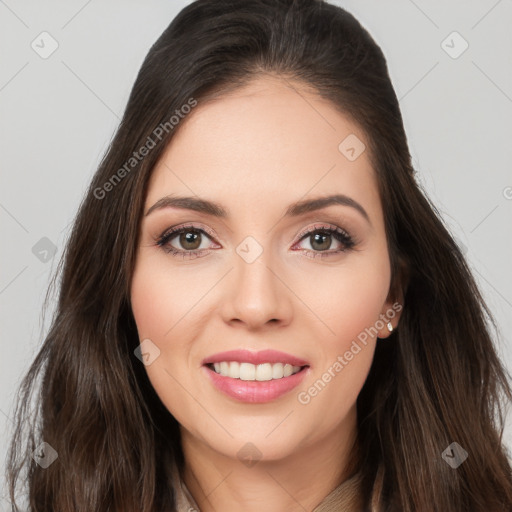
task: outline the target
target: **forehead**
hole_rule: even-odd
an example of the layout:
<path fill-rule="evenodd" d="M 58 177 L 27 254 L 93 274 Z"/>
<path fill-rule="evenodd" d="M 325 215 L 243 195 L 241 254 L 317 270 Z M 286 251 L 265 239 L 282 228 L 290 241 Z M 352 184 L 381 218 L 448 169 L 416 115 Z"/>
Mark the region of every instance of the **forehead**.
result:
<path fill-rule="evenodd" d="M 273 77 L 263 77 L 254 80 L 245 86 L 211 101 L 201 102 L 180 123 L 179 128 L 153 171 L 148 192 L 147 202 L 152 204 L 163 195 L 171 193 L 212 197 L 234 209 L 268 202 L 269 198 L 287 204 L 304 197 L 336 193 L 349 194 L 359 201 L 367 203 L 368 210 L 380 209 L 375 174 L 370 163 L 366 137 L 358 125 L 339 112 L 332 104 L 298 83 Z"/>

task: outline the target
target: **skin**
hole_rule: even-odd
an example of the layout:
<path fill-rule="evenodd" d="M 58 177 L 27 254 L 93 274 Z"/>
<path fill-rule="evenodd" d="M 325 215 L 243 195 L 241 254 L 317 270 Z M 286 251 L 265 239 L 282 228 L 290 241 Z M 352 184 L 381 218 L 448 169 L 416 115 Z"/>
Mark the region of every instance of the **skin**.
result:
<path fill-rule="evenodd" d="M 180 424 L 186 464 L 184 480 L 203 512 L 233 510 L 278 512 L 311 510 L 350 475 L 345 472 L 348 452 L 357 434 L 356 400 L 368 374 L 378 338 L 370 336 L 357 354 L 307 405 L 298 402 L 298 393 L 311 387 L 346 352 L 358 335 L 388 313 L 394 301 L 388 297 L 391 273 L 381 202 L 367 150 L 351 162 L 337 149 L 340 142 L 352 133 L 368 145 L 360 128 L 303 85 L 273 76 L 261 76 L 237 91 L 207 103 L 199 103 L 185 119 L 151 175 L 144 212 L 168 194 L 195 196 L 218 202 L 230 213 L 225 219 L 185 209 L 163 207 L 142 218 L 140 242 L 131 290 L 132 307 L 141 341 L 148 338 L 160 349 L 160 355 L 145 369 L 159 397 Z M 200 361 L 217 352 L 240 348 L 256 351 L 271 348 L 292 354 L 309 361 L 310 371 L 301 385 L 278 399 L 262 404 L 241 403 L 219 392 L 206 377 Z M 203 235 L 193 248 L 204 252 L 203 256 L 183 259 L 165 251 L 156 242 L 168 228 L 192 223 L 195 228 L 209 228 L 215 236 Z M 335 193 L 345 194 L 362 205 L 369 216 L 370 223 L 353 206 L 333 205 L 292 219 L 282 216 L 290 203 Z M 316 243 L 313 234 L 300 238 L 302 231 L 320 224 L 344 229 L 357 240 L 353 249 L 333 254 L 344 246 L 333 237 Z M 264 250 L 250 265 L 235 250 L 248 235 L 254 238 Z M 250 441 L 262 455 L 257 464 L 247 467 L 236 453 Z M 177 235 L 167 245 L 189 252 Z M 390 334 L 385 326 L 377 335 L 383 339 Z M 307 257 L 322 252 L 332 252 L 328 257 Z M 399 318 L 398 312 L 391 321 L 396 328 Z"/>

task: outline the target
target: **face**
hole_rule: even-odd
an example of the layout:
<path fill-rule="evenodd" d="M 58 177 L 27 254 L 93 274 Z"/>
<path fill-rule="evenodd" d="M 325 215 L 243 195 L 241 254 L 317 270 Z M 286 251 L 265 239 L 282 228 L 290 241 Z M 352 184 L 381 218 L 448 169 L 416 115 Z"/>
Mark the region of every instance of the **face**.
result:
<path fill-rule="evenodd" d="M 371 366 L 377 336 L 386 338 L 388 331 L 381 317 L 392 311 L 394 327 L 398 317 L 389 298 L 390 266 L 382 210 L 375 174 L 363 145 L 367 143 L 364 133 L 326 101 L 293 82 L 294 89 L 276 77 L 259 78 L 231 94 L 197 106 L 185 119 L 151 175 L 141 227 L 141 237 L 131 288 L 131 302 L 139 334 L 153 354 L 145 368 L 159 398 L 177 420 L 189 440 L 234 459 L 248 441 L 257 447 L 261 459 L 278 460 L 308 446 L 336 440 L 341 431 L 347 433 L 356 425 L 356 400 Z M 339 199 L 321 205 L 310 201 L 337 195 Z M 193 198 L 196 203 L 171 200 L 184 196 Z M 238 350 L 250 352 L 227 355 L 219 353 Z"/>

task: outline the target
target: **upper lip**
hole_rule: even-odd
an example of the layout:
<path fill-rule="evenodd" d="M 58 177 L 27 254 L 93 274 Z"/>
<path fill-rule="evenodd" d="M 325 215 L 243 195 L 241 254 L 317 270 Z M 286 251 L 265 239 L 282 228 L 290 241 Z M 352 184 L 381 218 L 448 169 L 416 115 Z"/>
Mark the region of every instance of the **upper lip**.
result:
<path fill-rule="evenodd" d="M 308 362 L 302 359 L 287 353 L 270 349 L 256 352 L 245 350 L 234 350 L 216 353 L 206 358 L 202 361 L 203 365 L 214 363 L 219 363 L 225 361 L 234 361 L 251 363 L 255 365 L 266 363 L 279 363 L 289 364 L 293 366 L 309 366 Z"/>

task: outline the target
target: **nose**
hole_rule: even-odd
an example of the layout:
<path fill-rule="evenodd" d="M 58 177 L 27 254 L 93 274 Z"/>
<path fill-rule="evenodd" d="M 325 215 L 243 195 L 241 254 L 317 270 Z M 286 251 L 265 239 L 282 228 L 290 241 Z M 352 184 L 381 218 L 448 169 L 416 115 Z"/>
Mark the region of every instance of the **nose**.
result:
<path fill-rule="evenodd" d="M 227 277 L 230 281 L 222 298 L 221 313 L 224 321 L 233 325 L 240 324 L 245 326 L 249 330 L 255 330 L 290 324 L 292 313 L 292 299 L 293 294 L 287 286 L 278 266 L 270 256 L 270 251 L 265 251 L 254 261 L 248 262 L 234 252 L 233 258 L 234 268 Z"/>

